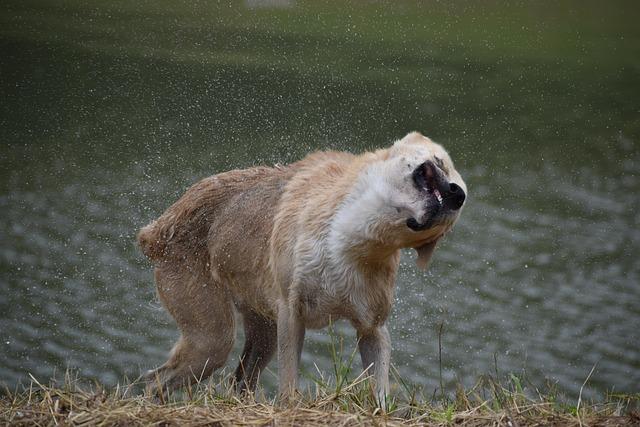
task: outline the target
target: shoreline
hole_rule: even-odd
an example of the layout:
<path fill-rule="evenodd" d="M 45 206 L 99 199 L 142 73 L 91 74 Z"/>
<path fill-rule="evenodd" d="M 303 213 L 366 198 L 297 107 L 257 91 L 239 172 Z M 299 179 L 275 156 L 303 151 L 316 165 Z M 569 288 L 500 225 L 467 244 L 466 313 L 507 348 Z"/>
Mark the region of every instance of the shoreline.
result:
<path fill-rule="evenodd" d="M 317 381 L 315 390 L 300 394 L 295 402 L 286 406 L 264 397 L 264 391 L 259 389 L 256 395 L 240 397 L 234 394 L 228 377 L 195 385 L 183 391 L 153 398 L 145 395 L 140 384 L 131 384 L 109 388 L 96 384 L 89 387 L 80 385 L 81 379 L 73 379 L 67 374 L 62 385 L 45 386 L 32 377 L 31 385 L 13 393 L 7 388 L 0 395 L 0 424 L 17 426 L 36 425 L 214 425 L 298 425 L 319 426 L 338 425 L 441 426 L 450 425 L 471 426 L 492 425 L 516 427 L 539 425 L 597 426 L 640 426 L 640 394 L 628 395 L 609 395 L 604 402 L 586 402 L 579 400 L 574 404 L 563 402 L 554 394 L 543 395 L 536 390 L 528 390 L 515 375 L 505 384 L 500 384 L 490 377 L 483 378 L 471 389 L 458 388 L 454 397 L 445 396 L 425 398 L 400 381 L 399 388 L 387 402 L 387 411 L 382 410 L 373 398 L 372 388 L 367 378 L 360 377 L 348 382 L 344 377 L 331 384 Z"/>

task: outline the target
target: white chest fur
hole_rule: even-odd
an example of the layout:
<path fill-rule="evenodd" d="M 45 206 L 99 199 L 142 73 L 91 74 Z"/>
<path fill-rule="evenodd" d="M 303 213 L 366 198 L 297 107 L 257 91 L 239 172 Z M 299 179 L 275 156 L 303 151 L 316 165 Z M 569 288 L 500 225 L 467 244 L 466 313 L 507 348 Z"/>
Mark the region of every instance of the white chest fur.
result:
<path fill-rule="evenodd" d="M 320 242 L 307 240 L 307 244 L 299 243 L 295 265 L 292 291 L 290 296 L 297 304 L 307 327 L 312 328 L 321 328 L 338 319 L 347 319 L 357 327 L 368 330 L 384 323 L 390 311 L 392 304 L 395 276 L 398 255 L 393 256 L 390 263 L 385 263 L 382 269 L 369 265 L 364 268 L 344 258 L 332 256 L 327 247 Z"/>

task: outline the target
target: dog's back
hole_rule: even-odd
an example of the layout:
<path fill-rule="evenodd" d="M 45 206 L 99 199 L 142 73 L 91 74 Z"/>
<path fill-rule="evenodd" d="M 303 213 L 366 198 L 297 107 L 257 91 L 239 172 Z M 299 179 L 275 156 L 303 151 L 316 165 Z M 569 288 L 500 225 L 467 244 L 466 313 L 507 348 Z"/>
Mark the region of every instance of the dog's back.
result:
<path fill-rule="evenodd" d="M 208 238 L 216 239 L 215 234 L 222 231 L 227 238 L 229 233 L 237 233 L 238 237 L 245 238 L 251 229 L 263 233 L 265 229 L 255 226 L 257 221 L 264 220 L 274 210 L 286 184 L 292 175 L 295 165 L 284 167 L 257 167 L 241 170 L 232 170 L 203 179 L 189 188 L 182 197 L 171 206 L 157 219 L 141 229 L 138 235 L 138 242 L 144 254 L 153 261 L 208 262 Z"/>

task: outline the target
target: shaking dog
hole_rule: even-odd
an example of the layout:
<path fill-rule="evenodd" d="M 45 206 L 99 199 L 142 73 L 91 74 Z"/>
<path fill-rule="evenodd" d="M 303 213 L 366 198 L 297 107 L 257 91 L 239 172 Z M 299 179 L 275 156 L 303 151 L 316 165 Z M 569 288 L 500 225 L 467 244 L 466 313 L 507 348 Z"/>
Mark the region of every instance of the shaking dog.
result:
<path fill-rule="evenodd" d="M 426 268 L 440 238 L 454 226 L 466 199 L 466 186 L 443 147 L 414 131 L 390 147 L 358 155 L 342 152 L 316 152 L 288 166 L 261 167 L 225 172 L 199 181 L 163 214 L 141 230 L 137 238 L 145 255 L 152 260 L 159 298 L 180 327 L 181 335 L 165 364 L 149 373 L 150 387 L 175 388 L 206 377 L 225 364 L 235 340 L 235 311 L 241 314 L 246 339 L 235 377 L 238 391 L 254 390 L 261 371 L 278 352 L 279 394 L 289 398 L 296 389 L 299 363 L 306 328 L 323 328 L 336 319 L 346 319 L 355 327 L 363 367 L 373 380 L 376 396 L 382 404 L 389 391 L 390 339 L 386 324 L 392 305 L 401 248 L 416 248 L 418 267 Z"/>

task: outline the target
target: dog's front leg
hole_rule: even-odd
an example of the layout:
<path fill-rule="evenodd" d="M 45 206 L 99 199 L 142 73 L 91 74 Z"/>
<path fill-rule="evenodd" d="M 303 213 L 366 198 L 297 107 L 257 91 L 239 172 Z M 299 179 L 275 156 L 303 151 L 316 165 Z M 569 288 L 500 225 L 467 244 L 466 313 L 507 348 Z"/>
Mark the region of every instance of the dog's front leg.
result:
<path fill-rule="evenodd" d="M 363 369 L 368 369 L 368 374 L 373 378 L 376 396 L 382 408 L 386 408 L 386 398 L 389 392 L 389 378 L 388 380 L 390 361 L 390 337 L 386 325 L 364 332 L 358 331 L 358 345 L 363 365 Z"/>
<path fill-rule="evenodd" d="M 285 401 L 293 397 L 297 387 L 297 383 L 299 363 L 305 334 L 305 328 L 303 320 L 299 315 L 299 311 L 295 308 L 290 308 L 286 302 L 279 302 L 277 331 L 278 349 L 279 395 Z"/>

